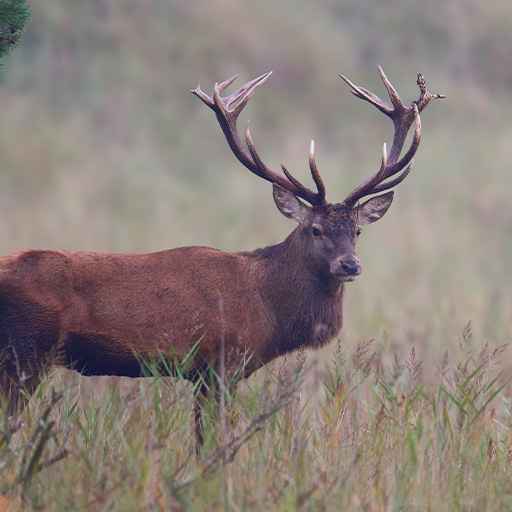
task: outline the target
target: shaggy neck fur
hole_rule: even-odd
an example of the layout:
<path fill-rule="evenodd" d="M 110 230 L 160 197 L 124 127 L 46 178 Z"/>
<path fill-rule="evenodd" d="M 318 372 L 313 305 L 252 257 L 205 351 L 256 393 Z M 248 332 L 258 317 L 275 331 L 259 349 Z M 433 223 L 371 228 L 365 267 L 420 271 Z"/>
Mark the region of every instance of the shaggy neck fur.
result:
<path fill-rule="evenodd" d="M 290 234 L 288 238 L 279 244 L 255 251 L 252 255 L 258 258 L 264 269 L 260 292 L 270 311 L 274 312 L 275 329 L 273 339 L 266 354 L 270 359 L 303 346 L 320 347 L 338 334 L 342 326 L 342 318 L 343 284 L 329 280 L 313 271 L 308 267 L 302 239 L 303 234 L 298 227 Z"/>

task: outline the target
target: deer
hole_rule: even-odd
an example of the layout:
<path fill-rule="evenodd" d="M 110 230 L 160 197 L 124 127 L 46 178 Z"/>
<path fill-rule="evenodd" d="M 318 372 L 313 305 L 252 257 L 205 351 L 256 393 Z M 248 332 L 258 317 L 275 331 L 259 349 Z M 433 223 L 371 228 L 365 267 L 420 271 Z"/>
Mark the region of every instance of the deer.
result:
<path fill-rule="evenodd" d="M 241 380 L 278 357 L 301 348 L 320 348 L 338 335 L 342 328 L 345 285 L 360 276 L 362 267 L 355 250 L 361 227 L 383 217 L 393 201 L 395 187 L 408 176 L 421 139 L 420 114 L 432 100 L 445 96 L 429 92 L 422 74 L 418 74 L 419 98 L 410 104 L 404 103 L 380 66 L 379 72 L 391 104 L 339 74 L 354 95 L 375 107 L 392 121 L 394 132 L 389 154 L 384 143 L 378 171 L 353 190 L 341 203 L 327 202 L 326 189 L 317 166 L 314 140 L 310 144 L 309 169 L 316 189 L 305 187 L 283 164 L 279 172 L 265 164 L 255 146 L 249 127 L 241 138 L 236 122 L 257 88 L 270 79 L 271 71 L 251 80 L 230 95 L 224 93 L 238 76 L 215 84 L 211 97 L 198 87 L 190 91 L 212 110 L 234 156 L 251 173 L 272 184 L 274 202 L 279 212 L 296 223 L 296 228 L 282 242 L 252 251 L 230 253 L 204 246 L 183 247 L 144 254 L 27 250 L 0 258 L 0 391 L 7 403 L 8 415 L 21 411 L 49 367 L 66 367 L 86 376 L 106 375 L 132 377 L 145 377 L 142 360 L 165 361 L 170 374 L 178 359 L 193 354 L 180 376 L 196 384 L 194 407 L 195 430 L 199 447 L 204 440 L 202 409 L 216 380 L 208 377 L 222 366 L 227 379 Z M 403 152 L 408 132 L 415 125 L 409 148 Z"/>

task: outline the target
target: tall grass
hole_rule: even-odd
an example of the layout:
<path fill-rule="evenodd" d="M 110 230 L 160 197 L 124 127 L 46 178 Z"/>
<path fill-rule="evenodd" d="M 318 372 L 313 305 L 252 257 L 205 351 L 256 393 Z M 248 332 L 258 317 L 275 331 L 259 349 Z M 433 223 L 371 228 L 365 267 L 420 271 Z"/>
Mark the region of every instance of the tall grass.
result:
<path fill-rule="evenodd" d="M 476 345 L 468 327 L 453 349 L 440 356 L 435 371 L 429 374 L 412 348 L 406 358 L 388 355 L 376 340 L 358 344 L 350 353 L 339 343 L 326 364 L 316 365 L 301 353 L 283 359 L 250 380 L 227 405 L 223 431 L 208 422 L 207 444 L 196 459 L 191 414 L 191 389 L 184 383 L 158 377 L 134 382 L 125 380 L 92 385 L 85 378 L 57 375 L 45 382 L 22 419 L 23 425 L 15 434 L 3 435 L 0 456 L 3 489 L 15 508 L 54 510 L 489 510 L 507 510 L 512 498 L 511 478 L 512 432 L 509 378 L 502 365 L 507 346 Z M 53 391 L 55 387 L 63 390 L 58 404 Z"/>

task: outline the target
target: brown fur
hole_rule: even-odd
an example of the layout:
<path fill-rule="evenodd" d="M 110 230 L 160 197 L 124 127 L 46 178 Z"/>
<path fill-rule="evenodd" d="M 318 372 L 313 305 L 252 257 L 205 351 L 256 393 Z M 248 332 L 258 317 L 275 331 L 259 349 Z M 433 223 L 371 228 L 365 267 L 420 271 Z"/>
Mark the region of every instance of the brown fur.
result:
<path fill-rule="evenodd" d="M 140 358 L 149 359 L 168 356 L 169 361 L 185 357 L 197 343 L 194 362 L 186 377 L 194 379 L 207 368 L 217 368 L 221 340 L 225 342 L 227 377 L 243 368 L 245 377 L 279 355 L 303 346 L 320 346 L 338 333 L 342 324 L 341 304 L 343 295 L 343 284 L 332 287 L 308 269 L 301 244 L 301 229 L 297 228 L 283 243 L 253 252 L 231 254 L 207 247 L 187 247 L 147 254 L 107 254 L 80 252 L 27 251 L 0 259 L 0 345 L 3 354 L 4 376 L 2 384 L 13 405 L 17 404 L 21 384 L 35 386 L 41 369 L 48 361 L 90 375 L 112 375 L 141 376 Z"/>

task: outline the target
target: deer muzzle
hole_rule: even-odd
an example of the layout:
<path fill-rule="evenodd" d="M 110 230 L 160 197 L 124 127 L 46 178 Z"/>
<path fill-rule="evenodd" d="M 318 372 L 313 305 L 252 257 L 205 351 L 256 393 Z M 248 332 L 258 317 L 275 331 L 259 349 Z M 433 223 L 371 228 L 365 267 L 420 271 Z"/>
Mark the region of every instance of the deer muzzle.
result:
<path fill-rule="evenodd" d="M 357 276 L 361 274 L 361 265 L 359 259 L 354 255 L 349 256 L 342 256 L 338 257 L 331 262 L 330 266 L 330 270 L 331 274 L 339 278 L 344 281 L 353 281 Z"/>

